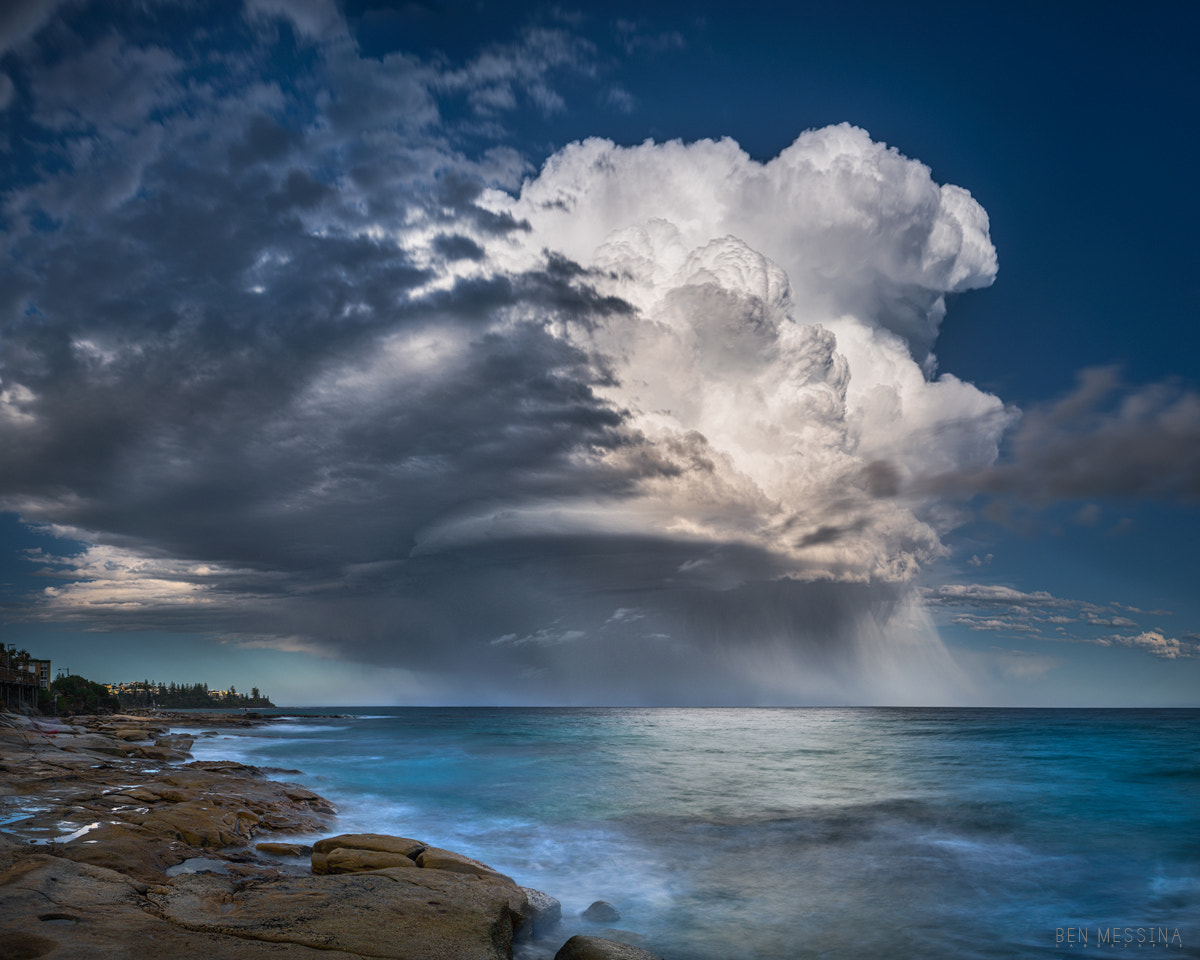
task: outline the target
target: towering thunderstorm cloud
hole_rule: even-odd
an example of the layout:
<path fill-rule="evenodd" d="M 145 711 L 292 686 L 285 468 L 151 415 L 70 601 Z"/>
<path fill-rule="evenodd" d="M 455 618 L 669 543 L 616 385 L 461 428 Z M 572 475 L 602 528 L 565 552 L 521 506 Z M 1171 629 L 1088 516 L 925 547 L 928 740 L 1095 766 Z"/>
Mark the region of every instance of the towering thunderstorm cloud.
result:
<path fill-rule="evenodd" d="M 960 700 L 961 681 L 925 611 L 915 581 L 957 516 L 921 478 L 987 471 L 1010 417 L 999 400 L 938 370 L 933 350 L 948 295 L 989 285 L 997 272 L 985 211 L 962 188 L 934 183 L 927 168 L 847 125 L 806 132 L 770 162 L 755 162 L 730 140 L 616 146 L 600 139 L 568 145 L 533 170 L 503 144 L 467 151 L 517 103 L 557 110 L 552 78 L 588 57 L 586 43 L 549 29 L 456 66 L 398 54 L 366 59 L 322 3 L 292 27 L 304 75 L 288 83 L 263 71 L 281 41 L 276 16 L 302 7 L 250 4 L 235 53 L 133 42 L 116 28 L 73 40 L 70 55 L 51 55 L 54 38 L 25 40 L 11 105 L 41 157 L 6 196 L 0 375 L 0 504 L 84 546 L 34 558 L 53 581 L 20 615 L 114 629 L 155 628 L 411 670 L 409 694 L 531 702 L 806 702 Z"/>

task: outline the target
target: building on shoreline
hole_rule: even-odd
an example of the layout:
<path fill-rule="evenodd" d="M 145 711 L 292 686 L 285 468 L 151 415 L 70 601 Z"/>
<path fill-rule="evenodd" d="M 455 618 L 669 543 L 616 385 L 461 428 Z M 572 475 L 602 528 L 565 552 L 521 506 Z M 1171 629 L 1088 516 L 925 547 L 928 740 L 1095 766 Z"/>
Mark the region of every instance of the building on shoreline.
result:
<path fill-rule="evenodd" d="M 19 709 L 38 706 L 38 691 L 42 689 L 49 690 L 51 661 L 32 658 L 26 651 L 16 649 L 15 644 L 0 645 L 0 699 L 8 709 Z"/>

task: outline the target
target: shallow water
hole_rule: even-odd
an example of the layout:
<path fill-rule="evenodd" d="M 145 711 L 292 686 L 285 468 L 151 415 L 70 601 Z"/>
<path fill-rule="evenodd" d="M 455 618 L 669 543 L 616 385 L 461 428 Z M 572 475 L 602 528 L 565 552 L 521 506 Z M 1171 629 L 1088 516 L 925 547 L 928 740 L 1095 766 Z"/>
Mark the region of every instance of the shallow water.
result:
<path fill-rule="evenodd" d="M 643 935 L 642 945 L 672 960 L 924 958 L 1200 956 L 1200 711 L 879 709 L 489 709 L 368 708 L 351 718 L 294 720 L 197 739 L 193 754 L 305 771 L 297 779 L 335 801 L 341 812 L 336 829 L 409 835 L 471 855 L 563 901 L 564 934 L 593 931 L 576 915 L 594 899 L 611 900 L 623 914 L 616 927 Z"/>

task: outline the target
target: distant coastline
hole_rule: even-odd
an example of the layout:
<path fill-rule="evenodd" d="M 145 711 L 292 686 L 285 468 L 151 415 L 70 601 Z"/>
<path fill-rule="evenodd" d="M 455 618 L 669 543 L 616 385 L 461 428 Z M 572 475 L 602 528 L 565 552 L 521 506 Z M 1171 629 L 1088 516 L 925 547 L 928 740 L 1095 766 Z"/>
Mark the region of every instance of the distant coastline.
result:
<path fill-rule="evenodd" d="M 200 708 L 226 709 L 269 708 L 275 707 L 269 696 L 253 686 L 248 694 L 238 692 L 233 684 L 227 689 L 212 689 L 204 682 L 181 684 L 175 682 L 163 683 L 144 680 L 104 685 L 110 694 L 118 699 L 120 710 Z"/>

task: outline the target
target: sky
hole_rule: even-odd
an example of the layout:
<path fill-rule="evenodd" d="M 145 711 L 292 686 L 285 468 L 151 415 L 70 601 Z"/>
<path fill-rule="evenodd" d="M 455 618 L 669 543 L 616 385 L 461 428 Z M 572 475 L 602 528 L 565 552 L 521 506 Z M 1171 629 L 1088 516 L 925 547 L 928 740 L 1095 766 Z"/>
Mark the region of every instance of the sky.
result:
<path fill-rule="evenodd" d="M 9 0 L 0 22 L 0 638 L 87 678 L 258 686 L 281 704 L 460 704 L 1200 706 L 1200 358 L 1199 337 L 1196 14 L 1180 5 L 980 5 L 639 3 L 403 3 Z"/>

